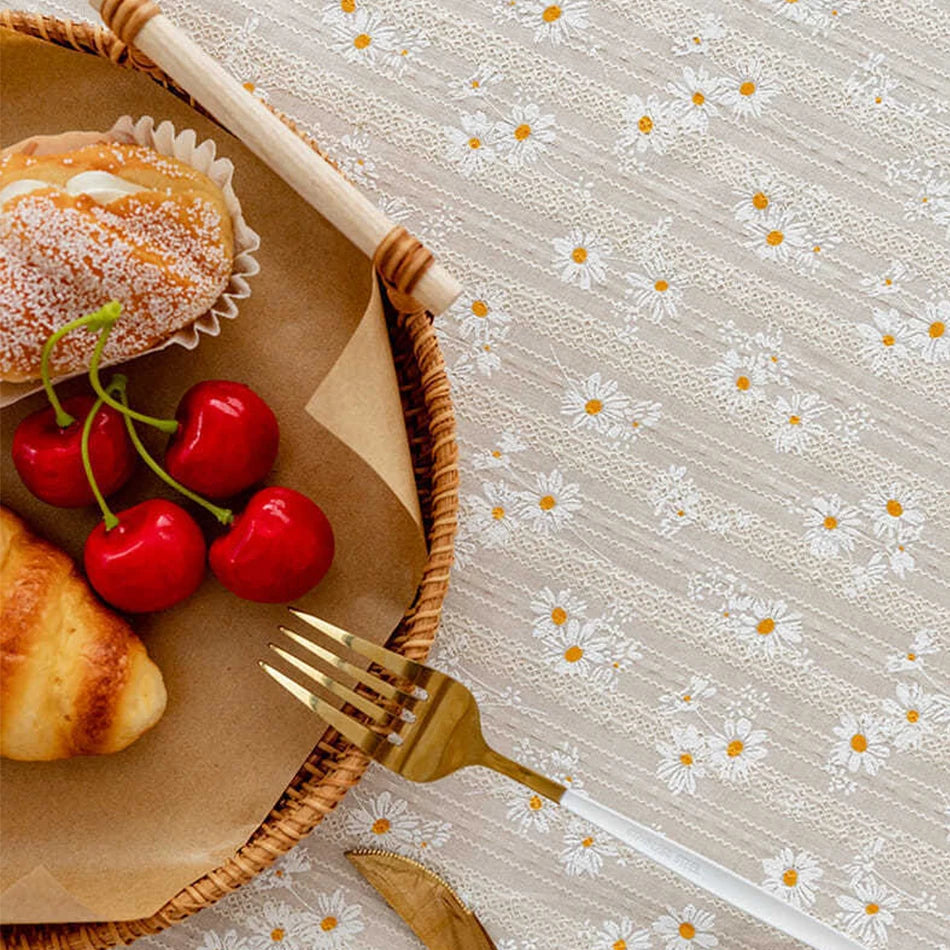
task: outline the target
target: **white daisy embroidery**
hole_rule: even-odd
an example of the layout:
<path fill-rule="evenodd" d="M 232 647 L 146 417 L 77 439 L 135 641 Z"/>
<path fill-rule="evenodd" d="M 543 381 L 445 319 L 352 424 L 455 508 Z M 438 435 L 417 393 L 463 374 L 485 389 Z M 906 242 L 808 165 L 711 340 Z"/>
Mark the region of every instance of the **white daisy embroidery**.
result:
<path fill-rule="evenodd" d="M 911 317 L 908 322 L 908 334 L 907 341 L 910 347 L 921 355 L 925 361 L 932 363 L 950 361 L 950 300 L 941 300 L 937 302 L 925 302 L 924 315 Z"/>
<path fill-rule="evenodd" d="M 307 947 L 316 950 L 341 950 L 352 945 L 349 941 L 364 930 L 361 905 L 347 903 L 343 889 L 339 888 L 331 894 L 321 893 L 311 905 L 314 913 L 306 932 Z"/>
<path fill-rule="evenodd" d="M 622 425 L 626 420 L 626 415 L 630 405 L 627 397 L 618 390 L 618 383 L 614 380 L 603 380 L 599 372 L 595 372 L 580 383 L 571 384 L 562 398 L 561 407 L 562 414 L 570 417 L 572 429 L 582 428 L 604 433 L 615 425 Z"/>
<path fill-rule="evenodd" d="M 889 890 L 884 884 L 869 877 L 854 884 L 852 894 L 837 895 L 836 901 L 840 909 L 836 917 L 848 934 L 855 935 L 868 947 L 876 947 L 886 945 L 888 941 L 887 927 L 894 922 L 894 911 L 900 907 L 900 898 L 898 894 Z"/>
<path fill-rule="evenodd" d="M 284 902 L 271 900 L 264 903 L 257 914 L 251 915 L 245 924 L 251 932 L 248 936 L 247 947 L 251 950 L 271 950 L 276 945 L 287 950 L 304 950 L 313 928 L 313 920 L 309 914 Z"/>
<path fill-rule="evenodd" d="M 373 847 L 387 848 L 412 846 L 417 843 L 420 827 L 420 819 L 409 810 L 408 801 L 394 797 L 388 790 L 375 795 L 359 799 L 346 810 L 344 824 L 345 833 L 366 842 L 372 842 Z"/>
<path fill-rule="evenodd" d="M 684 131 L 705 134 L 708 129 L 709 119 L 719 113 L 715 105 L 715 100 L 719 93 L 719 80 L 709 76 L 703 68 L 696 70 L 686 66 L 679 81 L 668 83 L 667 90 L 672 96 L 672 114 L 678 124 Z"/>
<path fill-rule="evenodd" d="M 926 519 L 922 507 L 922 500 L 918 492 L 897 483 L 893 483 L 887 487 L 871 493 L 864 499 L 862 506 L 871 519 L 875 536 L 893 539 L 900 542 L 913 540 L 919 537 Z"/>
<path fill-rule="evenodd" d="M 352 16 L 340 17 L 331 24 L 331 46 L 334 51 L 341 54 L 347 61 L 375 65 L 395 48 L 395 35 L 393 29 L 385 23 L 376 11 L 368 11 L 360 7 Z"/>
<path fill-rule="evenodd" d="M 780 92 L 780 87 L 774 76 L 770 75 L 761 61 L 753 59 L 739 66 L 736 74 L 721 81 L 717 94 L 720 102 L 731 110 L 740 119 L 750 118 L 759 118 L 763 107 Z"/>
<path fill-rule="evenodd" d="M 675 130 L 675 120 L 668 104 L 661 102 L 656 96 L 650 96 L 645 99 L 632 94 L 627 100 L 624 115 L 624 124 L 616 144 L 616 151 L 622 157 L 626 156 L 631 148 L 638 153 L 653 152 L 661 155 L 666 152 L 674 136 Z"/>
<path fill-rule="evenodd" d="M 567 589 L 556 592 L 546 587 L 536 594 L 530 605 L 533 614 L 532 629 L 535 637 L 554 635 L 570 620 L 582 620 L 587 610 L 587 603 Z"/>
<path fill-rule="evenodd" d="M 790 197 L 790 192 L 787 186 L 768 169 L 758 169 L 747 166 L 737 186 L 732 191 L 738 200 L 733 209 L 736 220 L 742 222 L 761 219 L 787 203 Z"/>
<path fill-rule="evenodd" d="M 676 317 L 677 307 L 681 300 L 686 283 L 661 257 L 654 257 L 646 262 L 643 272 L 632 272 L 626 275 L 628 287 L 627 294 L 638 311 L 646 313 L 653 322 L 658 323 L 665 317 Z"/>
<path fill-rule="evenodd" d="M 776 452 L 794 452 L 800 455 L 822 430 L 818 420 L 826 407 L 818 395 L 797 393 L 788 398 L 781 396 L 777 398 L 772 410 L 771 424 Z"/>
<path fill-rule="evenodd" d="M 870 714 L 864 713 L 857 717 L 850 713 L 844 713 L 839 724 L 832 729 L 838 740 L 833 746 L 831 754 L 832 763 L 845 767 L 850 773 L 856 773 L 862 770 L 870 775 L 875 775 L 890 755 L 890 749 L 887 744 L 885 732 L 878 720 Z"/>
<path fill-rule="evenodd" d="M 250 950 L 250 945 L 247 937 L 239 935 L 235 930 L 229 930 L 220 934 L 214 931 L 206 931 L 201 942 L 194 950 Z"/>
<path fill-rule="evenodd" d="M 934 638 L 933 631 L 925 628 L 918 631 L 908 650 L 903 653 L 894 654 L 888 657 L 886 667 L 889 672 L 898 672 L 919 671 L 924 665 L 924 657 L 938 653 L 939 649 Z"/>
<path fill-rule="evenodd" d="M 585 30 L 588 26 L 589 0 L 561 0 L 557 3 L 549 3 L 544 0 L 524 0 L 518 4 L 517 17 L 525 25 L 534 29 L 534 42 L 548 41 L 556 46 L 571 37 L 575 33 Z"/>
<path fill-rule="evenodd" d="M 891 308 L 887 310 L 875 309 L 873 313 L 873 324 L 857 324 L 857 331 L 862 341 L 861 351 L 874 373 L 896 372 L 901 361 L 908 355 L 909 332 L 905 321 L 896 309 Z"/>
<path fill-rule="evenodd" d="M 600 832 L 581 822 L 573 820 L 565 833 L 563 847 L 559 855 L 565 874 L 572 877 L 583 876 L 596 877 L 603 868 L 604 858 L 616 856 L 617 850 L 613 839 L 604 833 Z"/>
<path fill-rule="evenodd" d="M 487 89 L 503 80 L 503 73 L 490 64 L 483 64 L 478 67 L 475 72 L 468 76 L 455 93 L 453 98 L 457 99 L 476 98 L 484 96 Z"/>
<path fill-rule="evenodd" d="M 705 760 L 707 752 L 706 740 L 691 723 L 685 726 L 673 726 L 670 742 L 657 742 L 656 749 L 660 756 L 656 771 L 657 776 L 666 783 L 674 794 L 696 794 L 696 780 L 706 775 Z"/>
<path fill-rule="evenodd" d="M 660 713 L 667 715 L 672 715 L 691 712 L 701 707 L 704 702 L 716 694 L 716 687 L 711 685 L 706 678 L 699 676 L 692 676 L 683 688 L 662 694 L 660 698 Z"/>
<path fill-rule="evenodd" d="M 650 950 L 652 943 L 649 931 L 644 928 L 637 928 L 634 922 L 627 916 L 615 921 L 609 920 L 605 921 L 598 930 L 591 945 L 591 950 Z M 584 930 L 588 932 L 593 928 L 588 926 Z"/>
<path fill-rule="evenodd" d="M 718 769 L 719 777 L 725 780 L 733 780 L 746 781 L 758 762 L 767 755 L 768 750 L 763 744 L 767 738 L 767 733 L 760 729 L 754 729 L 751 721 L 745 717 L 737 719 L 729 718 L 724 722 L 723 733 L 710 736 L 707 741 L 710 765 Z"/>
<path fill-rule="evenodd" d="M 699 54 L 705 54 L 710 47 L 710 42 L 719 39 L 725 35 L 726 31 L 721 17 L 715 14 L 705 14 L 695 24 L 693 28 L 677 39 L 672 48 L 674 55 L 683 56 Z"/>
<path fill-rule="evenodd" d="M 515 105 L 510 115 L 496 123 L 493 130 L 494 142 L 499 154 L 505 158 L 509 164 L 516 168 L 522 168 L 537 161 L 540 156 L 556 138 L 554 115 L 543 114 L 538 104 L 530 103 L 525 105 Z"/>
<path fill-rule="evenodd" d="M 496 443 L 492 447 L 480 449 L 473 454 L 472 461 L 474 469 L 510 469 L 511 455 L 524 451 L 527 447 L 526 443 L 512 430 L 504 430 Z"/>
<path fill-rule="evenodd" d="M 737 634 L 747 643 L 770 658 L 788 649 L 790 645 L 798 645 L 802 639 L 802 616 L 790 610 L 783 601 L 770 602 L 754 598 L 747 610 L 732 617 Z"/>
<path fill-rule="evenodd" d="M 804 521 L 806 542 L 812 555 L 822 558 L 829 558 L 837 556 L 842 552 L 852 552 L 859 533 L 861 524 L 860 513 L 857 508 L 847 505 L 838 495 L 834 494 L 825 498 L 815 496 L 806 510 Z"/>
<path fill-rule="evenodd" d="M 745 242 L 746 246 L 754 250 L 760 258 L 781 263 L 787 262 L 799 251 L 806 246 L 807 237 L 805 227 L 790 209 L 779 208 L 766 212 L 762 217 L 748 220 L 744 226 L 749 236 Z"/>
<path fill-rule="evenodd" d="M 863 290 L 866 294 L 873 297 L 894 295 L 900 292 L 906 284 L 913 280 L 916 275 L 911 268 L 899 261 L 892 261 L 887 269 L 881 273 L 869 275 L 863 278 L 860 283 Z"/>
<path fill-rule="evenodd" d="M 883 706 L 892 740 L 896 749 L 900 751 L 919 749 L 924 738 L 934 733 L 938 724 L 945 723 L 950 717 L 950 698 L 941 694 L 927 694 L 918 683 L 899 683 L 896 687 L 896 699 L 888 699 L 884 701 Z"/>
<path fill-rule="evenodd" d="M 667 907 L 667 913 L 653 923 L 653 930 L 664 942 L 664 950 L 695 950 L 700 947 L 704 950 L 719 946 L 718 938 L 712 933 L 715 920 L 715 914 L 700 909 L 688 903 L 682 910 Z"/>
<path fill-rule="evenodd" d="M 485 335 L 487 329 L 507 325 L 512 319 L 506 308 L 506 301 L 503 292 L 497 289 L 488 287 L 477 287 L 454 306 L 452 311 L 458 321 L 461 334 L 467 338 L 479 338 Z"/>
<path fill-rule="evenodd" d="M 340 141 L 341 150 L 336 156 L 337 163 L 344 175 L 363 185 L 373 185 L 376 180 L 375 164 L 370 154 L 369 136 L 364 132 L 357 130 L 343 136 Z"/>
<path fill-rule="evenodd" d="M 823 871 L 819 866 L 815 858 L 807 852 L 796 852 L 787 847 L 782 849 L 776 857 L 764 859 L 762 862 L 765 875 L 763 886 L 766 890 L 780 897 L 801 910 L 810 908 L 815 902 L 818 882 L 823 876 Z"/>
<path fill-rule="evenodd" d="M 544 661 L 560 674 L 585 679 L 602 689 L 611 689 L 615 685 L 616 673 L 621 664 L 611 638 L 603 630 L 599 620 L 585 621 L 570 620 L 564 627 L 545 637 L 545 648 Z"/>
<path fill-rule="evenodd" d="M 552 805 L 541 796 L 525 788 L 514 792 L 508 796 L 506 808 L 506 818 L 515 824 L 522 833 L 534 830 L 544 833 L 549 830 L 553 818 L 552 811 Z"/>
<path fill-rule="evenodd" d="M 536 476 L 536 487 L 534 491 L 520 492 L 518 510 L 520 517 L 535 531 L 545 536 L 554 534 L 573 518 L 574 513 L 581 508 L 580 489 L 577 484 L 566 482 L 559 470 L 553 470 L 549 475 L 540 474 Z"/>
<path fill-rule="evenodd" d="M 736 350 L 728 350 L 720 361 L 707 371 L 715 391 L 720 398 L 729 414 L 735 414 L 745 410 L 761 401 L 764 397 L 764 386 L 768 380 L 768 375 L 762 358 L 757 355 L 740 355 Z"/>
<path fill-rule="evenodd" d="M 575 284 L 586 290 L 590 289 L 593 283 L 604 283 L 606 276 L 606 261 L 612 251 L 612 246 L 609 240 L 593 232 L 573 227 L 567 236 L 553 239 L 553 262 L 561 279 L 566 283 Z"/>
<path fill-rule="evenodd" d="M 496 547 L 506 543 L 517 524 L 516 510 L 519 499 L 515 492 L 504 482 L 487 482 L 482 484 L 482 494 L 467 498 L 467 505 L 471 530 L 486 547 Z"/>
<path fill-rule="evenodd" d="M 444 133 L 446 140 L 446 157 L 457 165 L 462 174 L 467 177 L 482 171 L 497 158 L 497 153 L 491 143 L 494 125 L 484 112 L 478 111 L 471 114 L 461 114 L 460 119 L 461 128 L 453 126 L 444 126 Z"/>
<path fill-rule="evenodd" d="M 634 401 L 628 411 L 624 420 L 617 425 L 612 425 L 607 433 L 609 437 L 625 440 L 634 440 L 644 433 L 645 429 L 654 427 L 659 422 L 662 407 L 660 403 L 647 401 Z"/>
<path fill-rule="evenodd" d="M 648 494 L 648 499 L 654 506 L 654 513 L 660 520 L 659 532 L 665 536 L 671 536 L 684 527 L 694 522 L 698 516 L 700 500 L 700 496 L 692 479 L 687 477 L 685 467 L 670 466 L 667 471 L 657 476 Z"/>

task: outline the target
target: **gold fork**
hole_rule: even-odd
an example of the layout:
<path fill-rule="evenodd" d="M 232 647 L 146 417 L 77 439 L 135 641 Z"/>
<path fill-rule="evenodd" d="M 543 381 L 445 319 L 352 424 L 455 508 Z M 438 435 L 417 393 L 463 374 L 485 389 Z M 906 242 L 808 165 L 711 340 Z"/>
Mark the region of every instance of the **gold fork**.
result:
<path fill-rule="evenodd" d="M 288 663 L 371 720 L 372 727 L 327 702 L 273 666 L 260 661 L 262 668 L 277 682 L 370 757 L 405 778 L 418 782 L 434 781 L 466 766 L 482 765 L 507 776 L 606 831 L 645 856 L 718 897 L 817 950 L 860 950 L 857 943 L 778 897 L 657 832 L 491 749 L 482 736 L 478 706 L 469 689 L 449 676 L 375 644 L 305 612 L 290 607 L 292 613 L 334 643 L 366 658 L 402 684 L 398 686 L 353 664 L 333 651 L 282 625 L 279 629 L 291 640 L 334 670 L 330 676 L 274 643 L 269 646 Z M 365 688 L 359 693 L 336 679 L 340 672 Z"/>

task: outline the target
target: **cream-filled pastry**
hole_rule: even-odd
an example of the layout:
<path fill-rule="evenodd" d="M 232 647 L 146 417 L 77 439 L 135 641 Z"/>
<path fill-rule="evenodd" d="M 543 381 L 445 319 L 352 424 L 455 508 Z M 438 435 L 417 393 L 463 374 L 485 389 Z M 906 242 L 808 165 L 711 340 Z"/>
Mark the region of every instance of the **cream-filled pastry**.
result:
<path fill-rule="evenodd" d="M 0 160 L 0 379 L 16 382 L 38 379 L 42 344 L 55 329 L 113 299 L 123 303 L 123 316 L 110 336 L 103 358 L 111 362 L 134 356 L 157 345 L 210 309 L 228 284 L 233 260 L 233 228 L 222 192 L 214 182 L 185 163 L 142 146 L 74 139 L 86 143 L 70 150 L 68 134 L 37 147 L 33 141 L 5 150 Z M 56 375 L 83 370 L 88 363 L 96 337 L 78 333 L 65 336 L 55 349 L 51 369 Z"/>

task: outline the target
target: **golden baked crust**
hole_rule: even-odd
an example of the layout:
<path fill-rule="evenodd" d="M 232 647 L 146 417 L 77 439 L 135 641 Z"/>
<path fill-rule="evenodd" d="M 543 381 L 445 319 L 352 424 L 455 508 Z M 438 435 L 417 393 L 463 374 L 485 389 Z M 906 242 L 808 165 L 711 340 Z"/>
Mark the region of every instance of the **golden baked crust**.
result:
<path fill-rule="evenodd" d="M 167 697 L 161 673 L 128 625 L 97 601 L 83 579 L 79 577 L 70 558 L 55 546 L 33 535 L 19 517 L 0 505 L 0 756 L 23 760 L 45 760 L 118 751 L 125 748 L 161 718 Z"/>
<path fill-rule="evenodd" d="M 207 311 L 227 286 L 233 263 L 233 228 L 222 192 L 209 178 L 188 165 L 138 145 L 95 143 L 55 154 L 29 154 L 12 148 L 0 155 L 0 190 L 23 178 L 50 183 L 50 187 L 8 198 L 0 209 L 0 379 L 15 382 L 39 377 L 41 345 L 53 330 L 115 298 L 123 304 L 123 316 L 112 333 L 104 354 L 107 361 L 123 360 L 151 348 Z M 73 195 L 61 190 L 72 176 L 89 171 L 107 172 L 145 189 L 101 204 L 87 194 Z M 80 333 L 68 335 L 55 350 L 52 365 L 55 374 L 85 369 L 96 339 L 93 334 Z"/>

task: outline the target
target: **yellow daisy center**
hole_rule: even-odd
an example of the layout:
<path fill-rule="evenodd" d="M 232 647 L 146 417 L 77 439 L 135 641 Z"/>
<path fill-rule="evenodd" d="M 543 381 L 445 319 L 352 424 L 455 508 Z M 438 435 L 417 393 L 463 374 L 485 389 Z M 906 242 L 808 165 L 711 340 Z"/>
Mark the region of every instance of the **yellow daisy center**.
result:
<path fill-rule="evenodd" d="M 361 33 L 354 38 L 353 45 L 356 49 L 362 50 L 370 46 L 371 42 L 371 37 L 365 33 Z"/>
<path fill-rule="evenodd" d="M 562 11 L 560 7 L 556 5 L 547 6 L 542 13 L 543 22 L 552 23 L 558 20 L 562 16 Z"/>
<path fill-rule="evenodd" d="M 489 312 L 489 308 L 487 304 L 484 300 L 478 299 L 471 304 L 471 311 L 476 317 L 485 318 Z"/>
<path fill-rule="evenodd" d="M 571 645 L 564 653 L 564 659 L 569 663 L 577 663 L 582 657 L 584 652 L 582 648 L 577 645 Z"/>
<path fill-rule="evenodd" d="M 664 293 L 668 290 L 669 286 L 668 281 L 660 279 L 655 282 L 654 287 L 655 291 L 659 293 Z"/>
<path fill-rule="evenodd" d="M 271 940 L 276 943 L 277 942 L 281 942 L 285 936 L 285 932 L 284 928 L 278 927 L 272 930 L 270 934 Z"/>
<path fill-rule="evenodd" d="M 752 198 L 752 203 L 755 208 L 759 210 L 763 210 L 769 205 L 769 198 L 762 192 L 756 192 Z"/>
<path fill-rule="evenodd" d="M 558 606 L 551 611 L 551 621 L 557 626 L 561 626 L 566 622 L 568 617 L 567 613 L 563 608 Z"/>
<path fill-rule="evenodd" d="M 895 343 L 895 337 L 891 334 L 887 333 L 882 336 L 882 344 L 887 347 L 893 346 Z"/>
<path fill-rule="evenodd" d="M 740 95 L 748 97 L 754 94 L 756 90 L 756 86 L 754 82 L 750 80 L 748 80 L 741 83 L 739 90 Z"/>
<path fill-rule="evenodd" d="M 468 140 L 468 144 L 471 149 L 475 150 L 481 148 L 481 140 L 477 136 L 473 136 Z"/>
<path fill-rule="evenodd" d="M 836 529 L 838 525 L 837 519 L 833 516 L 829 515 L 824 518 L 823 523 L 824 528 L 830 531 Z"/>
<path fill-rule="evenodd" d="M 735 739 L 727 745 L 726 753 L 728 757 L 733 758 L 740 756 L 744 748 L 744 745 L 741 740 Z"/>
<path fill-rule="evenodd" d="M 740 375 L 736 380 L 735 384 L 737 389 L 743 391 L 747 391 L 750 387 L 750 381 L 748 377 L 744 375 Z"/>
<path fill-rule="evenodd" d="M 692 103 L 697 106 L 702 106 L 705 101 L 705 96 L 702 91 L 697 91 L 693 93 L 691 99 Z"/>
<path fill-rule="evenodd" d="M 340 5 L 342 12 L 349 14 L 355 12 L 356 5 L 354 0 L 341 0 Z"/>
<path fill-rule="evenodd" d="M 682 765 L 688 767 L 693 764 L 693 757 L 688 753 L 682 753 L 679 758 Z"/>
<path fill-rule="evenodd" d="M 860 754 L 865 753 L 868 747 L 868 742 L 866 737 L 860 733 L 855 733 L 850 740 L 850 746 L 852 750 Z"/>
<path fill-rule="evenodd" d="M 678 932 L 681 937 L 686 940 L 691 940 L 695 937 L 696 931 L 695 926 L 689 922 L 683 922 L 679 924 Z"/>
<path fill-rule="evenodd" d="M 906 657 L 908 661 L 912 662 L 916 661 L 916 654 L 912 652 L 909 652 Z"/>
<path fill-rule="evenodd" d="M 540 498 L 538 503 L 540 508 L 545 511 L 550 511 L 556 506 L 557 502 L 553 495 L 545 495 Z"/>
<path fill-rule="evenodd" d="M 611 946 L 611 950 L 627 950 L 627 946 L 626 941 L 621 938 L 614 942 Z"/>
<path fill-rule="evenodd" d="M 592 846 L 594 842 L 594 837 L 587 837 L 582 840 L 581 844 L 583 848 L 588 848 Z"/>
<path fill-rule="evenodd" d="M 502 520 L 505 516 L 505 511 L 504 507 L 500 506 L 496 506 L 491 509 L 491 515 L 494 520 L 498 521 Z"/>
<path fill-rule="evenodd" d="M 515 139 L 519 141 L 523 141 L 529 137 L 531 133 L 531 129 L 530 125 L 526 123 L 523 123 L 516 127 L 513 134 Z"/>
<path fill-rule="evenodd" d="M 872 916 L 877 914 L 880 910 L 879 905 L 873 902 L 869 902 L 865 907 L 865 913 Z"/>
<path fill-rule="evenodd" d="M 906 717 L 907 721 L 911 723 L 915 723 L 919 721 L 920 714 L 918 710 L 914 709 L 909 709 L 906 713 Z"/>
<path fill-rule="evenodd" d="M 582 264 L 587 260 L 588 254 L 587 249 L 581 246 L 579 246 L 574 248 L 571 255 L 572 260 L 577 264 Z"/>
<path fill-rule="evenodd" d="M 774 619 L 770 617 L 766 617 L 759 621 L 756 628 L 758 633 L 763 636 L 771 634 L 774 630 L 776 625 Z"/>
<path fill-rule="evenodd" d="M 790 425 L 796 426 L 801 424 L 801 419 L 799 415 L 791 414 L 788 420 Z"/>
<path fill-rule="evenodd" d="M 338 923 L 337 919 L 332 916 L 327 916 L 322 919 L 320 924 L 321 928 L 324 932 L 329 932 L 333 930 L 337 927 Z"/>
<path fill-rule="evenodd" d="M 784 240 L 784 233 L 778 230 L 771 230 L 766 236 L 766 243 L 772 246 L 779 246 Z"/>
<path fill-rule="evenodd" d="M 943 336 L 945 332 L 945 324 L 940 321 L 935 321 L 929 326 L 928 333 L 931 338 L 937 339 Z"/>
<path fill-rule="evenodd" d="M 542 799 L 537 795 L 533 795 L 529 800 L 528 805 L 531 810 L 536 811 L 541 810 L 543 806 Z"/>
<path fill-rule="evenodd" d="M 594 398 L 592 398 L 585 403 L 585 412 L 589 415 L 597 415 L 603 410 L 603 404 L 601 400 Z"/>
<path fill-rule="evenodd" d="M 783 873 L 782 880 L 785 885 L 790 888 L 796 886 L 798 879 L 798 874 L 797 870 L 793 868 L 789 868 Z"/>
<path fill-rule="evenodd" d="M 650 116 L 644 115 L 638 121 L 638 128 L 641 133 L 646 134 L 650 134 L 652 131 L 654 123 Z"/>
<path fill-rule="evenodd" d="M 390 829 L 391 825 L 389 820 L 385 818 L 378 818 L 373 823 L 371 827 L 372 834 L 381 835 L 387 833 Z"/>
<path fill-rule="evenodd" d="M 889 515 L 896 518 L 901 516 L 903 512 L 903 506 L 897 499 L 889 499 L 886 504 L 886 510 Z"/>

